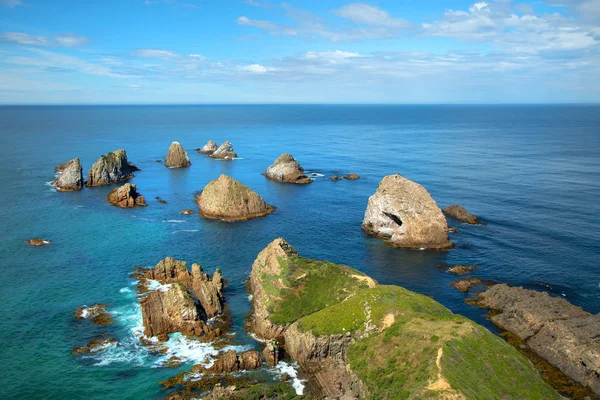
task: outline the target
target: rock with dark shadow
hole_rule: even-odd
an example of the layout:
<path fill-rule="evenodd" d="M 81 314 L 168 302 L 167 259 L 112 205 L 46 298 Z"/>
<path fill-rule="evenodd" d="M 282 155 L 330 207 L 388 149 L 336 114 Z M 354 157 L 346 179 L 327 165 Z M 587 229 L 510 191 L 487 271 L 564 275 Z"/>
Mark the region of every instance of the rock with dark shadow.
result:
<path fill-rule="evenodd" d="M 169 147 L 167 156 L 165 159 L 165 166 L 169 168 L 181 168 L 190 166 L 191 164 L 190 160 L 187 153 L 183 148 L 179 142 L 175 141 Z"/>
<path fill-rule="evenodd" d="M 99 160 L 94 164 L 88 173 L 88 178 L 86 184 L 87 187 L 102 186 L 107 185 L 123 181 L 134 177 L 133 172 L 140 170 L 128 161 L 126 151 L 122 149 L 120 149 L 113 152 L 101 156 Z"/>
<path fill-rule="evenodd" d="M 304 170 L 291 154 L 285 153 L 278 157 L 272 165 L 268 167 L 264 175 L 269 179 L 281 182 L 300 184 L 305 184 L 313 182 L 304 172 Z"/>
<path fill-rule="evenodd" d="M 135 184 L 127 183 L 111 191 L 107 197 L 107 201 L 111 204 L 117 207 L 124 208 L 144 207 L 147 206 L 144 197 L 139 194 Z"/>
<path fill-rule="evenodd" d="M 443 213 L 453 218 L 465 223 L 470 224 L 481 224 L 480 220 L 477 217 L 470 213 L 463 207 L 455 204 L 447 207 L 443 209 Z"/>
<path fill-rule="evenodd" d="M 362 224 L 363 230 L 370 234 L 386 240 L 388 244 L 397 247 L 424 249 L 446 249 L 454 247 L 448 238 L 448 227 L 445 217 L 435 201 L 424 187 L 397 174 L 384 177 L 375 193 L 369 198 L 367 207 Z"/>

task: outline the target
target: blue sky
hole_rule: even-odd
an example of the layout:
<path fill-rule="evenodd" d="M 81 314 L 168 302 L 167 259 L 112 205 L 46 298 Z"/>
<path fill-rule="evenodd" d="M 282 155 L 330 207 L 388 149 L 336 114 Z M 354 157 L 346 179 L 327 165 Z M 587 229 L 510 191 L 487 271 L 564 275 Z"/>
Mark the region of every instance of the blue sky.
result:
<path fill-rule="evenodd" d="M 461 0 L 404 2 L 393 0 L 366 0 L 362 2 L 335 0 L 281 2 L 272 0 L 0 0 L 0 104 L 124 104 L 247 103 L 580 103 L 600 102 L 600 0 L 474 1 Z"/>

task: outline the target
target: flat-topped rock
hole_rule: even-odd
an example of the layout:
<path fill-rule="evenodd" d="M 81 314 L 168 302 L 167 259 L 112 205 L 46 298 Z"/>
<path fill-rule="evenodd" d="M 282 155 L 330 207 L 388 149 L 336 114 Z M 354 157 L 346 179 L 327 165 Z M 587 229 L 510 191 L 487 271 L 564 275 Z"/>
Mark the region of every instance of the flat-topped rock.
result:
<path fill-rule="evenodd" d="M 142 207 L 147 206 L 144 197 L 137 192 L 137 188 L 135 184 L 126 183 L 126 184 L 112 190 L 107 197 L 107 201 L 111 204 L 118 207 L 123 208 L 127 208 Z"/>
<path fill-rule="evenodd" d="M 443 209 L 443 213 L 453 218 L 465 223 L 470 224 L 481 224 L 480 220 L 475 216 L 467 211 L 464 207 L 454 204 Z"/>
<path fill-rule="evenodd" d="M 268 167 L 264 175 L 268 178 L 276 181 L 289 183 L 304 184 L 311 183 L 312 179 L 305 175 L 304 170 L 291 154 L 285 153 L 278 157 L 272 165 Z"/>
<path fill-rule="evenodd" d="M 26 240 L 25 243 L 31 246 L 38 247 L 45 246 L 51 243 L 51 241 L 40 238 L 33 238 L 35 239 Z"/>
<path fill-rule="evenodd" d="M 67 162 L 59 165 L 54 169 L 60 174 L 52 181 L 52 185 L 54 185 L 58 191 L 63 192 L 77 191 L 83 189 L 84 183 L 81 164 L 79 158 L 75 158 Z"/>
<path fill-rule="evenodd" d="M 197 195 L 196 199 L 201 216 L 210 219 L 218 219 L 228 221 L 240 221 L 264 216 L 274 211 L 274 208 L 268 204 L 255 192 L 238 181 L 226 175 L 222 174 L 219 178 L 208 183 L 201 193 Z"/>
<path fill-rule="evenodd" d="M 107 185 L 123 181 L 134 177 L 133 172 L 140 170 L 128 161 L 126 151 L 121 149 L 115 151 L 102 156 L 100 158 L 92 167 L 88 173 L 88 176 L 86 186 L 90 187 Z"/>
<path fill-rule="evenodd" d="M 187 153 L 183 148 L 179 142 L 175 141 L 169 147 L 167 156 L 165 159 L 165 166 L 169 168 L 181 168 L 190 166 L 191 164 L 190 160 Z"/>
<path fill-rule="evenodd" d="M 234 150 L 233 149 L 232 144 L 228 141 L 226 141 L 220 145 L 215 151 L 210 154 L 210 157 L 215 158 L 229 160 L 231 160 L 238 157 Z"/>
<path fill-rule="evenodd" d="M 434 249 L 446 249 L 454 247 L 448 238 L 448 228 L 446 220 L 437 204 L 426 190 L 420 185 L 397 174 L 384 177 L 375 193 L 369 198 L 367 207 L 362 224 L 363 230 L 370 234 L 386 240 L 388 244 L 396 247 Z"/>
<path fill-rule="evenodd" d="M 600 394 L 600 314 L 593 315 L 561 298 L 552 297 L 547 293 L 502 284 L 492 286 L 488 290 L 477 295 L 475 305 L 496 311 L 490 319 L 494 324 L 514 334 L 524 341 L 536 353 L 576 382 L 588 387 L 596 394 Z"/>
<path fill-rule="evenodd" d="M 202 154 L 209 154 L 209 155 L 215 152 L 218 148 L 218 146 L 214 141 L 210 140 L 200 149 L 197 150 Z"/>
<path fill-rule="evenodd" d="M 351 173 L 344 176 L 344 179 L 351 180 L 356 180 L 360 179 L 360 176 L 355 173 Z"/>

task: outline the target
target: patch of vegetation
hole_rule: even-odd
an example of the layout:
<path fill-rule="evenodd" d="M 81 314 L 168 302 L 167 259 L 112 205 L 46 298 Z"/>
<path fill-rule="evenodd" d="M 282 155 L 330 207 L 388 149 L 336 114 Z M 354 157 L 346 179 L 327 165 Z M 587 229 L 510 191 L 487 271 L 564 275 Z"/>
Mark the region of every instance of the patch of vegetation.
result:
<path fill-rule="evenodd" d="M 340 302 L 357 291 L 369 287 L 366 282 L 355 279 L 352 275 L 365 276 L 365 275 L 349 267 L 328 262 L 308 259 L 296 256 L 286 259 L 280 259 L 280 264 L 282 273 L 278 275 L 262 275 L 264 290 L 278 300 L 272 301 L 267 306 L 270 312 L 270 320 L 274 323 L 284 325 L 294 322 L 300 318 Z"/>
<path fill-rule="evenodd" d="M 302 395 L 297 395 L 293 387 L 285 383 L 280 382 L 272 385 L 266 384 L 260 384 L 252 386 L 246 391 L 240 391 L 229 399 L 244 400 L 272 400 L 299 400 L 306 399 L 306 397 Z"/>
<path fill-rule="evenodd" d="M 407 320 L 414 314 L 426 314 L 432 317 L 445 316 L 450 316 L 451 312 L 434 300 L 429 297 L 412 292 L 398 286 L 380 285 L 374 288 L 362 289 L 353 296 L 342 302 L 326 308 L 302 318 L 298 322 L 299 328 L 305 331 L 309 331 L 316 335 L 326 335 L 353 332 L 358 330 L 381 329 L 384 323 L 392 324 L 397 320 Z M 387 315 L 388 320 L 384 321 Z"/>

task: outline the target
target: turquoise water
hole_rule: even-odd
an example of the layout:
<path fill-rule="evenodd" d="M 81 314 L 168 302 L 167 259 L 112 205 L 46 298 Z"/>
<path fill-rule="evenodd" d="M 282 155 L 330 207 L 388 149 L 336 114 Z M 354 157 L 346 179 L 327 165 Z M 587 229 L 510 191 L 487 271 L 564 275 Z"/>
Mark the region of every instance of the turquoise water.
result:
<path fill-rule="evenodd" d="M 143 107 L 0 107 L 1 232 L 0 237 L 0 373 L 0 398 L 161 398 L 166 395 L 156 383 L 180 371 L 160 367 L 164 357 L 148 354 L 134 339 L 141 320 L 130 275 L 133 266 L 152 266 L 167 256 L 200 263 L 208 273 L 219 267 L 228 281 L 226 297 L 234 322 L 234 343 L 238 348 L 261 347 L 242 330 L 250 304 L 244 284 L 257 253 L 276 237 L 284 237 L 304 256 L 348 264 L 384 283 L 398 284 L 433 297 L 447 307 L 490 327 L 480 310 L 464 305 L 464 296 L 448 286 L 454 278 L 435 266 L 440 263 L 480 265 L 474 276 L 547 290 L 593 312 L 600 312 L 600 131 L 600 106 L 153 106 Z M 397 172 L 424 185 L 442 207 L 459 202 L 488 224 L 481 227 L 450 223 L 461 230 L 450 238 L 458 247 L 448 252 L 410 251 L 390 248 L 361 232 L 360 225 L 367 201 L 383 176 Z M 104 199 L 112 187 L 88 189 L 74 193 L 55 193 L 47 183 L 53 179 L 53 166 L 78 156 L 86 172 L 101 154 L 124 147 L 131 161 L 141 169 L 133 180 L 150 205 L 145 209 L 123 210 L 109 206 Z M 179 215 L 182 209 L 195 207 L 194 194 L 224 172 L 257 191 L 277 212 L 261 219 L 232 224 Z M 307 170 L 325 175 L 308 186 L 285 185 L 267 180 L 261 174 L 282 152 L 291 152 Z M 106 328 L 72 318 L 76 307 L 107 302 L 116 322 Z M 122 343 L 94 358 L 76 358 L 70 351 L 105 331 Z M 228 162 L 211 159 L 192 150 L 211 139 L 219 143 L 229 139 L 242 159 Z M 187 149 L 193 165 L 186 169 L 168 169 L 158 162 L 175 139 Z M 213 352 L 209 347 L 195 347 L 174 337 L 170 343 L 171 353 L 190 356 L 186 368 Z M 53 241 L 47 248 L 26 247 L 24 240 L 39 236 Z M 329 176 L 354 172 L 362 177 L 357 181 L 330 182 Z M 169 204 L 159 204 L 154 197 L 161 196 Z M 275 380 L 277 371 L 267 371 Z"/>

